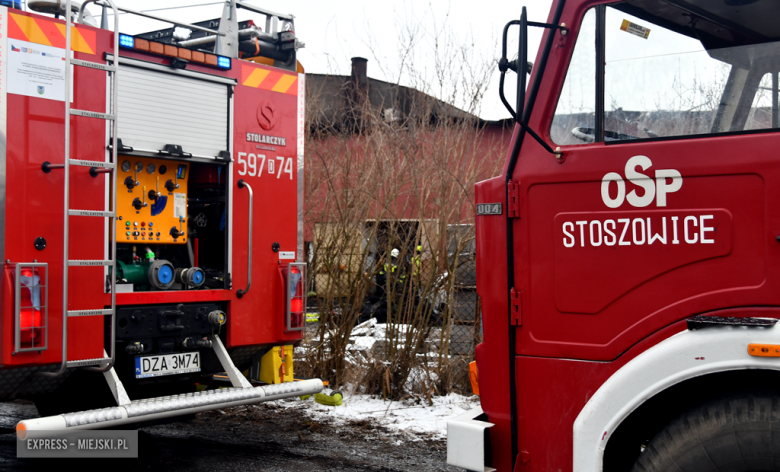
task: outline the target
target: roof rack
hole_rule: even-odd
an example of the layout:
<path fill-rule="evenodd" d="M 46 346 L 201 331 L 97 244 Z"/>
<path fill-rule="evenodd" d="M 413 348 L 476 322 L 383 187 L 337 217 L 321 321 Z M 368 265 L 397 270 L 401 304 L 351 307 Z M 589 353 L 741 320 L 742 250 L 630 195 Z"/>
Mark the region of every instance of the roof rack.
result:
<path fill-rule="evenodd" d="M 123 7 L 116 7 L 119 11 L 172 24 L 171 28 L 135 35 L 139 38 L 205 52 L 232 58 L 260 56 L 271 60 L 278 66 L 295 66 L 295 52 L 306 45 L 297 39 L 294 30 L 294 16 L 290 14 L 283 14 L 252 5 L 240 0 L 225 0 L 221 18 L 194 23 L 187 23 Z M 101 28 L 107 29 L 107 3 L 95 0 L 86 0 L 78 8 L 78 23 L 89 22 L 89 12 L 85 11 L 88 4 L 93 3 L 103 8 Z M 260 29 L 251 21 L 238 22 L 236 13 L 239 8 L 266 16 L 265 30 Z M 30 7 L 35 10 L 46 13 L 53 11 L 45 5 L 58 3 L 38 0 L 38 8 Z"/>

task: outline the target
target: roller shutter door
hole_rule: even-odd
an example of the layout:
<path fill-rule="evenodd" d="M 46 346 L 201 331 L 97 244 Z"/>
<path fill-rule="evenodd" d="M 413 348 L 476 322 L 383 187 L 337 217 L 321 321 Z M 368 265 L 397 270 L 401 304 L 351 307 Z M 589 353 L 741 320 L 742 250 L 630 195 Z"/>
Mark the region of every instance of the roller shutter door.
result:
<path fill-rule="evenodd" d="M 199 157 L 216 157 L 220 151 L 228 151 L 228 85 L 126 65 L 120 64 L 118 98 L 118 135 L 124 145 L 139 149 L 159 151 L 167 144 L 181 145 L 184 151 Z"/>

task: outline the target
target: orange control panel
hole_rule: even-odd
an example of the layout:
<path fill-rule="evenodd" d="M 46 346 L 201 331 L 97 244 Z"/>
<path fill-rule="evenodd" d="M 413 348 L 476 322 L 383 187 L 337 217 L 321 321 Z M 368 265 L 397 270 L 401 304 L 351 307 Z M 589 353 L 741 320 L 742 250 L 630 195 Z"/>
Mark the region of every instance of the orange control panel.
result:
<path fill-rule="evenodd" d="M 117 177 L 117 242 L 156 244 L 187 244 L 187 181 L 189 174 L 189 164 L 184 162 L 119 155 L 119 171 Z"/>

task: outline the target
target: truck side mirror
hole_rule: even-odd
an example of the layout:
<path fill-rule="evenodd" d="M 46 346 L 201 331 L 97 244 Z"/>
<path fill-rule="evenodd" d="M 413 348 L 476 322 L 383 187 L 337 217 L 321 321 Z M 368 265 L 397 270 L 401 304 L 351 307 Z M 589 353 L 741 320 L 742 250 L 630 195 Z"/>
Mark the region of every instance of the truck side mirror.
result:
<path fill-rule="evenodd" d="M 517 88 L 517 97 L 516 106 L 514 111 L 507 101 L 504 94 L 504 81 L 506 72 L 509 68 L 517 73 L 519 70 L 518 64 L 526 64 L 527 73 L 530 74 L 533 65 L 527 61 L 527 11 L 523 6 L 520 20 L 513 20 L 506 24 L 503 31 L 502 40 L 502 56 L 499 62 L 500 77 L 499 94 L 502 102 L 510 113 L 512 117 L 518 121 L 522 121 L 522 113 L 525 100 L 525 94 L 527 74 L 522 74 L 518 73 Z M 518 59 L 514 61 L 509 62 L 507 58 L 507 35 L 509 27 L 513 25 L 520 25 L 518 52 Z"/>

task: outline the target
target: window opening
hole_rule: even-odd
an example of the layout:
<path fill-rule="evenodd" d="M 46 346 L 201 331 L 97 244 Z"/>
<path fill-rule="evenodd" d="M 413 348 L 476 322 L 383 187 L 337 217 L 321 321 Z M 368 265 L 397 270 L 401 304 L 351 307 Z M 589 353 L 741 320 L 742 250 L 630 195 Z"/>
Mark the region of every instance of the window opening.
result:
<path fill-rule="evenodd" d="M 593 142 L 596 122 L 596 9 L 592 8 L 584 15 L 566 77 L 553 120 L 550 132 L 553 142 L 560 145 L 579 144 L 586 142 Z"/>
<path fill-rule="evenodd" d="M 778 128 L 778 73 L 780 65 L 780 24 L 766 20 L 772 17 L 773 2 L 766 0 L 737 5 L 726 2 L 711 2 L 694 7 L 688 4 L 670 0 L 629 0 L 605 7 L 595 7 L 585 14 L 550 130 L 551 137 L 556 144 L 580 144 L 593 142 L 693 136 Z M 603 41 L 603 51 L 598 45 Z"/>

